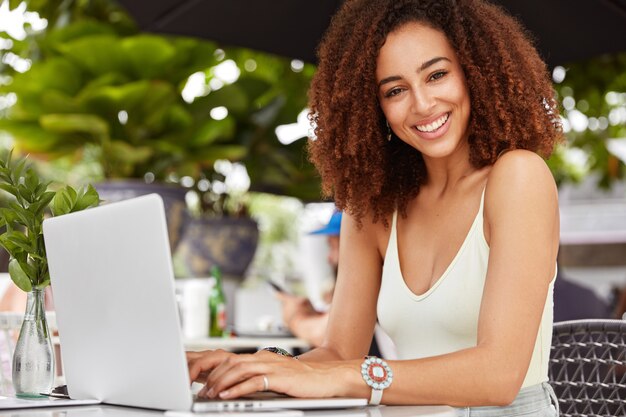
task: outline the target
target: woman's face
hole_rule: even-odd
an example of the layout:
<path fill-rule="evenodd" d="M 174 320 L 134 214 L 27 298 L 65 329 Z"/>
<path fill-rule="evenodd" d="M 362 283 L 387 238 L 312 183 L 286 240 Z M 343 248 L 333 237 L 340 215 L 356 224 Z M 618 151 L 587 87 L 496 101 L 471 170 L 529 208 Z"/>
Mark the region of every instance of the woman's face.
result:
<path fill-rule="evenodd" d="M 454 50 L 442 32 L 420 23 L 412 22 L 404 25 L 388 35 L 377 59 L 376 78 L 380 105 L 393 132 L 402 140 L 422 153 L 425 159 L 447 157 L 456 152 L 468 152 L 467 141 L 470 110 L 470 99 L 463 72 Z"/>

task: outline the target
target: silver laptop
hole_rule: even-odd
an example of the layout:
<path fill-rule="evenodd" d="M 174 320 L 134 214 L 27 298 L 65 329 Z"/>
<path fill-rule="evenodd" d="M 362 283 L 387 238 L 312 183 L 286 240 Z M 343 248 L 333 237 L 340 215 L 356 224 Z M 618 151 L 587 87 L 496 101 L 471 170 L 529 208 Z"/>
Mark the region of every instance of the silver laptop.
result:
<path fill-rule="evenodd" d="M 61 346 L 65 378 L 70 397 L 83 400 L 92 399 L 105 403 L 165 410 L 200 411 L 343 408 L 367 405 L 367 400 L 358 398 L 304 399 L 285 397 L 263 398 L 244 398 L 232 401 L 193 401 L 175 296 L 174 280 L 163 203 L 159 195 L 153 194 L 45 220 L 43 226 Z"/>

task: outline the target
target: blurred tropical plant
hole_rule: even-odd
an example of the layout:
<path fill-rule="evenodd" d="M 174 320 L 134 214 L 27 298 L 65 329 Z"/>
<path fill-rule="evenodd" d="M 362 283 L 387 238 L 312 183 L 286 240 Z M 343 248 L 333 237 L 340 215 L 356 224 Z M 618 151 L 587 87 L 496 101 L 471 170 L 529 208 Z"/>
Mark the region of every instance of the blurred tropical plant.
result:
<path fill-rule="evenodd" d="M 624 160 L 626 153 L 626 53 L 614 55 L 604 56 L 556 68 L 553 73 L 558 100 L 562 106 L 562 113 L 567 141 L 565 145 L 558 148 L 553 156 L 548 162 L 558 183 L 569 182 L 578 182 L 591 173 L 598 177 L 598 186 L 608 188 L 613 182 L 624 178 L 626 173 Z M 610 149 L 612 143 L 621 143 L 624 155 Z"/>
<path fill-rule="evenodd" d="M 55 17 L 55 24 L 35 40 L 38 52 L 29 70 L 24 72 L 10 71 L 11 81 L 0 87 L 0 93 L 16 95 L 17 101 L 5 111 L 0 128 L 12 136 L 19 151 L 47 159 L 68 158 L 97 160 L 102 178 L 144 178 L 150 181 L 174 180 L 189 176 L 197 180 L 213 177 L 215 162 L 219 160 L 240 161 L 246 165 L 251 181 L 251 189 L 289 195 L 309 200 L 319 198 L 318 178 L 303 154 L 304 139 L 284 146 L 275 134 L 276 126 L 292 123 L 306 105 L 306 91 L 314 69 L 310 64 L 293 71 L 289 60 L 241 49 L 221 49 L 209 41 L 142 34 L 133 34 L 121 10 L 104 8 L 106 1 L 96 1 L 101 7 L 86 17 L 86 6 L 93 2 L 69 1 L 76 9 L 64 12 L 73 16 L 73 21 L 65 26 L 62 13 L 40 1 L 29 3 Z M 110 23 L 114 14 L 119 24 Z M 227 69 L 231 76 L 222 75 Z"/>

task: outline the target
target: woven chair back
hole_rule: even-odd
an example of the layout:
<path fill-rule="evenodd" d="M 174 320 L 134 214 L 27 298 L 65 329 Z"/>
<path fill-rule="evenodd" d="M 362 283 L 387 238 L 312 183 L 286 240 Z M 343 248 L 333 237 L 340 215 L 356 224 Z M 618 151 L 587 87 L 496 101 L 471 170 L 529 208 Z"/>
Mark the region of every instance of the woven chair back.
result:
<path fill-rule="evenodd" d="M 589 319 L 554 323 L 549 373 L 549 382 L 553 387 L 559 400 L 561 417 L 609 417 L 626 416 L 626 321 L 618 320 L 593 320 Z"/>

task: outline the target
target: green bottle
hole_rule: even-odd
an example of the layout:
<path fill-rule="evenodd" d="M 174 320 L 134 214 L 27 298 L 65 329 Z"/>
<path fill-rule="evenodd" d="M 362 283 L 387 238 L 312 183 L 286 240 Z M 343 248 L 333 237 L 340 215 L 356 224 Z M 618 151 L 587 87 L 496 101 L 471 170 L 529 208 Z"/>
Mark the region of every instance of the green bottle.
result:
<path fill-rule="evenodd" d="M 213 282 L 213 285 L 210 292 L 209 301 L 210 320 L 209 335 L 211 337 L 222 337 L 226 335 L 226 301 L 223 290 L 221 272 L 218 266 L 213 266 L 211 269 L 211 274 Z"/>

